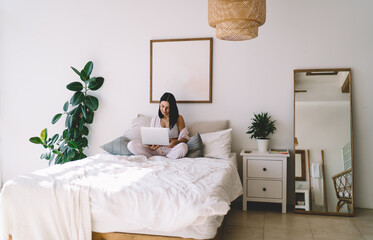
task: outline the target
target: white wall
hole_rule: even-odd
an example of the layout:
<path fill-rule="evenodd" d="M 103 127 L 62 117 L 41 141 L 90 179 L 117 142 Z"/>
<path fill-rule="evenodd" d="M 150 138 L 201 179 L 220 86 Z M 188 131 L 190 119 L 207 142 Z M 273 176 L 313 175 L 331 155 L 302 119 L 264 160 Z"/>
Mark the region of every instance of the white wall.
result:
<path fill-rule="evenodd" d="M 207 0 L 139 0 L 135 1 L 121 0 L 68 0 L 64 1 L 48 0 L 0 0 L 0 156 L 4 181 L 22 173 L 47 166 L 47 162 L 38 158 L 43 149 L 28 142 L 29 137 L 36 135 L 46 126 L 54 133 L 59 130 L 51 127 L 50 120 L 55 113 L 59 112 L 63 104 L 72 94 L 65 89 L 66 84 L 77 79 L 70 66 L 82 68 L 89 59 L 95 63 L 94 74 L 105 77 L 106 83 L 96 94 L 100 100 L 100 106 L 91 129 L 89 154 L 98 153 L 100 145 L 122 134 L 134 116 L 139 112 L 150 115 L 156 114 L 157 104 L 149 104 L 149 39 L 208 37 L 215 36 L 215 32 L 207 24 Z M 243 147 L 255 147 L 255 143 L 245 133 L 254 112 L 267 111 L 277 120 L 277 131 L 273 138 L 273 147 L 291 148 L 293 139 L 293 69 L 310 68 L 352 67 L 355 147 L 356 206 L 373 208 L 373 189 L 369 187 L 371 173 L 373 169 L 373 155 L 370 149 L 373 136 L 373 111 L 371 103 L 373 49 L 371 45 L 373 41 L 371 10 L 373 6 L 373 1 L 327 0 L 302 1 L 296 0 L 267 0 L 267 22 L 259 29 L 259 37 L 253 40 L 241 42 L 226 42 L 214 38 L 213 81 L 213 104 L 179 104 L 180 110 L 186 120 L 229 119 L 233 132 L 233 150 L 238 152 Z"/>

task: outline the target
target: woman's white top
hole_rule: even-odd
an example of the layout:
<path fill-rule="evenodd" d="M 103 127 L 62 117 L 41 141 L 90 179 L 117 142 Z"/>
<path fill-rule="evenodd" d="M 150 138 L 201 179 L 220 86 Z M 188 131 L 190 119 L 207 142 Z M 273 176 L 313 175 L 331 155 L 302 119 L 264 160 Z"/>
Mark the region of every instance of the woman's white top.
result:
<path fill-rule="evenodd" d="M 176 124 L 171 128 L 173 129 L 169 129 L 168 127 L 169 138 L 179 138 L 179 130 L 177 124 Z M 151 121 L 151 125 L 149 126 L 154 127 L 162 127 L 161 124 L 161 119 L 158 115 L 154 117 L 153 117 Z"/>

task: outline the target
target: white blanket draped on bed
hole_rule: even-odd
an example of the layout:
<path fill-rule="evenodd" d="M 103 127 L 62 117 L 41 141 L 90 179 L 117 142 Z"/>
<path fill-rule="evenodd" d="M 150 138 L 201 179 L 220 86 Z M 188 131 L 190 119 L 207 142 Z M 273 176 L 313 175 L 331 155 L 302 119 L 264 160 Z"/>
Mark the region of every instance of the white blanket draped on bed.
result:
<path fill-rule="evenodd" d="M 243 192 L 237 170 L 232 161 L 219 159 L 201 158 L 192 159 L 188 158 L 173 160 L 162 157 L 152 157 L 148 159 L 142 156 L 123 157 L 106 154 L 100 154 L 83 160 L 53 167 L 14 179 L 6 183 L 2 195 L 3 222 L 9 223 L 4 225 L 5 234 L 12 233 L 15 239 L 61 240 L 72 239 L 91 239 L 91 231 L 102 232 L 125 232 L 132 233 L 148 231 L 166 235 L 171 232 L 175 236 L 179 230 L 191 225 L 201 226 L 217 216 L 223 216 L 228 212 L 230 203 Z M 182 237 L 211 238 L 215 236 L 217 226 L 212 226 L 195 235 Z"/>
<path fill-rule="evenodd" d="M 70 164 L 60 165 L 41 170 L 9 180 L 5 184 L 1 193 L 1 197 L 0 201 L 1 205 L 2 239 L 8 240 L 8 234 L 12 234 L 14 240 L 34 239 L 43 240 L 74 240 L 91 239 L 91 221 L 90 217 L 89 192 L 88 186 L 86 182 L 88 172 L 85 166 L 87 162 L 79 161 Z"/>

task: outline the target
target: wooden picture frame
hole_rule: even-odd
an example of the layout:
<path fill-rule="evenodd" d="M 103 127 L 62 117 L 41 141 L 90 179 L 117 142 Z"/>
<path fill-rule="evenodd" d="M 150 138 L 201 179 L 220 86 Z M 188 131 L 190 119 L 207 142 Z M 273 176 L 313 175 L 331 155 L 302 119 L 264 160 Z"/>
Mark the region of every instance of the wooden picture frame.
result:
<path fill-rule="evenodd" d="M 161 96 L 166 92 L 172 93 L 175 97 L 178 103 L 212 103 L 212 62 L 213 38 L 189 38 L 187 39 L 172 39 L 150 40 L 150 103 L 158 103 Z"/>
<path fill-rule="evenodd" d="M 305 150 L 295 150 L 295 180 L 298 181 L 306 181 L 306 172 L 305 155 Z M 299 172 L 298 176 L 297 173 L 297 172 Z M 297 169 L 299 167 L 301 169 Z M 296 166 L 298 165 L 298 167 Z"/>

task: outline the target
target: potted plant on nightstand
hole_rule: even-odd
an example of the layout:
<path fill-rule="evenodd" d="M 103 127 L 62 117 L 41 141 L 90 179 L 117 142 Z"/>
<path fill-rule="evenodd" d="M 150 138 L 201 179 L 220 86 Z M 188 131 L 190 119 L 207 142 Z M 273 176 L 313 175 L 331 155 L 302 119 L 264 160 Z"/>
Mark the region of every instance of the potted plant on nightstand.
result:
<path fill-rule="evenodd" d="M 252 118 L 252 122 L 250 126 L 249 125 L 248 130 L 246 133 L 251 135 L 251 139 L 255 138 L 257 142 L 259 152 L 268 152 L 269 148 L 269 140 L 268 135 L 274 133 L 276 129 L 275 124 L 274 125 L 275 121 L 271 121 L 271 117 L 266 113 L 261 112 L 263 113 L 257 114 L 254 113 L 254 118 Z"/>

